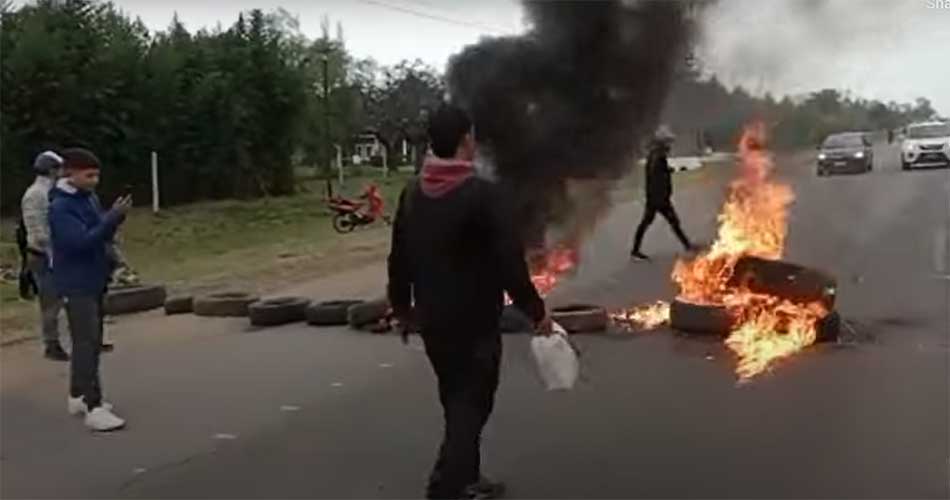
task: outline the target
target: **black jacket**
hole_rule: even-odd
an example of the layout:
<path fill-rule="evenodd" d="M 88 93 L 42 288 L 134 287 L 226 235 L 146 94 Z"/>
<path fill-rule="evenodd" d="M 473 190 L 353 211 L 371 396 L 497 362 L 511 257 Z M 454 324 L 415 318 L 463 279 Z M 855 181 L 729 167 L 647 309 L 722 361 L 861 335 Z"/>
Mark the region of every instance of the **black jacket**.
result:
<path fill-rule="evenodd" d="M 659 146 L 654 146 L 650 151 L 647 158 L 645 171 L 646 179 L 646 201 L 649 206 L 664 206 L 669 204 L 672 193 L 672 185 L 671 170 L 668 163 L 668 151 L 665 147 Z"/>
<path fill-rule="evenodd" d="M 451 191 L 439 197 L 431 197 L 423 193 L 418 182 L 411 182 L 401 194 L 393 229 L 392 246 L 388 264 L 389 276 L 388 295 L 395 313 L 404 316 L 412 309 L 414 318 L 424 335 L 451 335 L 460 338 L 497 333 L 505 290 L 519 308 L 536 321 L 543 319 L 545 312 L 544 304 L 530 280 L 523 246 L 511 223 L 507 208 L 510 198 L 503 195 L 498 185 L 473 176 Z"/>

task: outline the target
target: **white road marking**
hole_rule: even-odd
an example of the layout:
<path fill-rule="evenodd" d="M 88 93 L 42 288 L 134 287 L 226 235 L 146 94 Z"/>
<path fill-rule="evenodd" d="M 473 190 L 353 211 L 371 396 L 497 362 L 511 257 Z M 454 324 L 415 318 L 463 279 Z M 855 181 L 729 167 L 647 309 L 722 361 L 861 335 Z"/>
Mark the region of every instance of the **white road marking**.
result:
<path fill-rule="evenodd" d="M 225 433 L 218 433 L 213 436 L 214 439 L 219 440 L 233 440 L 237 439 L 237 435 Z"/>
<path fill-rule="evenodd" d="M 378 365 L 381 368 L 392 368 L 394 365 L 391 363 L 382 363 Z"/>
<path fill-rule="evenodd" d="M 934 235 L 933 258 L 934 269 L 938 275 L 947 275 L 950 271 L 947 267 L 948 239 L 948 232 L 946 227 L 939 227 Z"/>
<path fill-rule="evenodd" d="M 344 384 L 340 382 L 336 382 L 331 384 L 331 387 L 337 388 L 345 386 L 344 385 Z"/>
<path fill-rule="evenodd" d="M 286 412 L 295 412 L 300 410 L 301 409 L 299 406 L 293 405 L 282 405 L 280 408 L 281 411 Z"/>

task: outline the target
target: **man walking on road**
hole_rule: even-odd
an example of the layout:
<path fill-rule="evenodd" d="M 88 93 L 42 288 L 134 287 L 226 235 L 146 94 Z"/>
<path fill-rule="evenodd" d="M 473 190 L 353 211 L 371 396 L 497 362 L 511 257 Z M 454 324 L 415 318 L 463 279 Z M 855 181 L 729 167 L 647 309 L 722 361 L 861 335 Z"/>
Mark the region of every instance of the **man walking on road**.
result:
<path fill-rule="evenodd" d="M 59 175 L 64 160 L 53 151 L 45 151 L 37 156 L 33 163 L 33 169 L 36 174 L 36 179 L 23 195 L 21 205 L 22 222 L 26 232 L 26 251 L 27 267 L 32 276 L 37 288 L 42 334 L 45 346 L 44 354 L 46 358 L 58 361 L 69 361 L 69 356 L 62 347 L 59 338 L 58 318 L 62 305 L 53 283 L 53 279 L 49 259 L 50 239 L 49 216 L 49 194 Z"/>
<path fill-rule="evenodd" d="M 509 222 L 508 199 L 499 190 L 499 186 L 475 175 L 473 163 L 475 148 L 471 121 L 461 109 L 446 104 L 430 117 L 429 134 L 433 156 L 427 157 L 419 179 L 409 184 L 401 195 L 394 223 L 389 266 L 388 294 L 395 314 L 403 323 L 413 320 L 420 327 L 427 354 L 438 380 L 439 397 L 444 411 L 444 437 L 427 489 L 427 498 L 495 498 L 503 494 L 503 485 L 486 480 L 480 473 L 480 434 L 492 410 L 498 382 L 502 347 L 498 324 L 506 293 L 535 322 L 539 334 L 551 332 L 545 306 L 530 280 L 521 241 Z"/>
<path fill-rule="evenodd" d="M 64 150 L 64 178 L 57 182 L 51 193 L 50 222 L 52 245 L 52 264 L 54 283 L 65 304 L 73 346 L 70 370 L 70 384 L 67 407 L 70 414 L 85 414 L 85 425 L 96 431 L 109 431 L 122 428 L 126 423 L 111 412 L 111 404 L 103 402 L 99 371 L 99 360 L 102 347 L 102 302 L 110 268 L 107 246 L 131 207 L 131 197 L 120 197 L 108 212 L 103 213 L 93 192 L 99 183 L 100 162 L 92 152 L 78 148 Z"/>
<path fill-rule="evenodd" d="M 677 237 L 688 252 L 696 249 L 683 231 L 681 227 L 679 218 L 672 204 L 672 184 L 671 169 L 668 162 L 668 156 L 671 144 L 674 138 L 671 132 L 664 127 L 660 127 L 657 131 L 651 144 L 645 167 L 646 180 L 645 184 L 646 194 L 646 204 L 642 220 L 636 230 L 631 256 L 637 260 L 649 260 L 648 256 L 641 252 L 643 237 L 658 213 L 666 219 Z"/>

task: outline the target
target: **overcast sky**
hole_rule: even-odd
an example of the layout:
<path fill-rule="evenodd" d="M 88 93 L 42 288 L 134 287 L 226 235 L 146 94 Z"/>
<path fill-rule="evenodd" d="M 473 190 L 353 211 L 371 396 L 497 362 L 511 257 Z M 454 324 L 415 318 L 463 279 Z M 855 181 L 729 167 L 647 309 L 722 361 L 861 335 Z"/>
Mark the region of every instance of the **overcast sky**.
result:
<path fill-rule="evenodd" d="M 905 102 L 921 96 L 930 98 L 940 113 L 950 116 L 950 9 L 930 9 L 940 0 L 721 0 L 705 16 L 701 55 L 708 68 L 729 84 L 740 83 L 754 91 L 796 95 L 827 87 L 847 89 L 862 97 Z M 519 2 L 510 0 L 112 0 L 129 14 L 140 17 L 150 29 L 165 29 L 175 11 L 189 29 L 232 24 L 239 12 L 257 7 L 267 11 L 282 7 L 299 17 L 304 35 L 319 37 L 322 16 L 328 15 L 332 24 L 342 23 L 348 50 L 359 56 L 372 57 L 385 64 L 419 58 L 442 70 L 449 55 L 484 36 L 521 33 L 525 28 Z"/>

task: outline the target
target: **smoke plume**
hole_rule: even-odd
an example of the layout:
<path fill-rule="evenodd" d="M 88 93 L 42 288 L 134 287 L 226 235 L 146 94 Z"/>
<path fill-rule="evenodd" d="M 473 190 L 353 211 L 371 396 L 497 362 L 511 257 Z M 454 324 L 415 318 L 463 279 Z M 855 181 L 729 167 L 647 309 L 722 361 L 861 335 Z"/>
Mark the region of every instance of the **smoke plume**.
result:
<path fill-rule="evenodd" d="M 697 2 L 643 1 L 551 1 L 523 3 L 531 29 L 522 36 L 483 39 L 480 43 L 465 48 L 448 62 L 447 81 L 451 100 L 469 111 L 475 123 L 476 138 L 483 153 L 494 166 L 496 176 L 515 190 L 519 204 L 515 218 L 525 229 L 529 242 L 537 245 L 552 227 L 567 228 L 567 239 L 577 239 L 609 205 L 609 191 L 615 181 L 632 171 L 646 135 L 654 130 L 675 70 L 683 64 L 693 29 L 690 11 Z"/>

